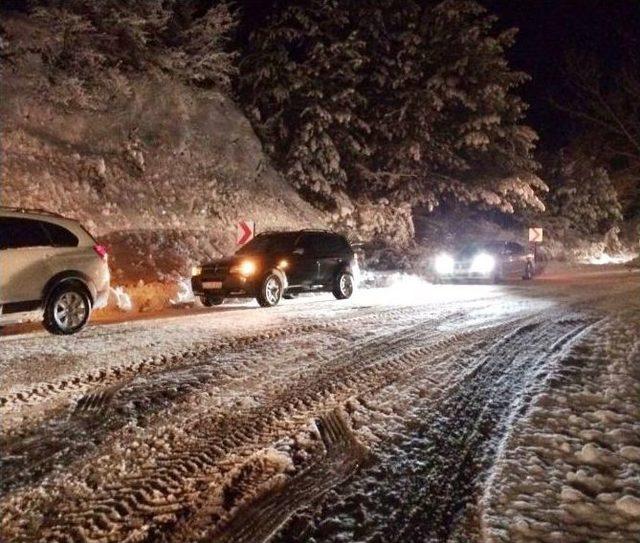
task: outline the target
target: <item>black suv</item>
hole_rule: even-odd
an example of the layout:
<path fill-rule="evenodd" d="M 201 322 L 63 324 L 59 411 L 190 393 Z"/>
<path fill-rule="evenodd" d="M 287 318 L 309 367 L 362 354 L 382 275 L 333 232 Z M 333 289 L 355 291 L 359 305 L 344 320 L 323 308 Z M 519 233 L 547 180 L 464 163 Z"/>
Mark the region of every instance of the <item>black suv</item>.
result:
<path fill-rule="evenodd" d="M 227 297 L 255 297 L 262 307 L 275 306 L 283 296 L 287 300 L 302 292 L 321 291 L 331 291 L 337 299 L 346 299 L 352 295 L 359 271 L 356 256 L 349 243 L 344 237 L 329 231 L 311 230 L 271 232 L 261 233 L 231 256 L 195 267 L 192 273 L 192 288 L 195 295 L 199 296 L 205 306 L 219 305 Z"/>

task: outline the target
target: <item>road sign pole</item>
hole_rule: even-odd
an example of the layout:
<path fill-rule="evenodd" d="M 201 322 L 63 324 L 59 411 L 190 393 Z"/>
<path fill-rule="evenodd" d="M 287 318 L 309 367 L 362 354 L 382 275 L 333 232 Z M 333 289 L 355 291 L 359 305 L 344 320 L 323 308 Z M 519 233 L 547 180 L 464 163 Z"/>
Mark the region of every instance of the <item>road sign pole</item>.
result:
<path fill-rule="evenodd" d="M 539 244 L 543 241 L 544 237 L 543 228 L 541 227 L 530 227 L 528 230 L 528 237 L 530 245 L 530 249 L 532 245 L 534 256 L 534 261 L 538 261 L 538 253 L 537 248 Z"/>

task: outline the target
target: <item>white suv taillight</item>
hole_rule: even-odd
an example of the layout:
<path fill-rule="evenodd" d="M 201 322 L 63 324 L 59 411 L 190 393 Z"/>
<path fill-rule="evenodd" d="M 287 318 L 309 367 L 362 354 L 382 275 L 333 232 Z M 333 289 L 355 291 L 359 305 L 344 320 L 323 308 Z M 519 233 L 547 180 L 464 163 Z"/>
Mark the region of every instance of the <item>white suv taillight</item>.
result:
<path fill-rule="evenodd" d="M 93 249 L 96 253 L 102 260 L 106 260 L 108 256 L 108 252 L 106 248 L 102 245 L 97 244 L 93 246 Z"/>

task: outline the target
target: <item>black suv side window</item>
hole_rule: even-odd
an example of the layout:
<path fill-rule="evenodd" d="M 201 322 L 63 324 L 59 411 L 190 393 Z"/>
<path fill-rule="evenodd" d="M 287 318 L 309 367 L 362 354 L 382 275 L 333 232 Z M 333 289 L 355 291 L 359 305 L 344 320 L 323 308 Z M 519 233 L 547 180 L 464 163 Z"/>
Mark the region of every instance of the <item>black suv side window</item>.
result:
<path fill-rule="evenodd" d="M 0 249 L 12 249 L 32 247 L 51 246 L 51 242 L 41 222 L 36 220 L 19 218 L 9 218 L 5 217 L 0 219 Z"/>
<path fill-rule="evenodd" d="M 333 233 L 315 232 L 303 233 L 298 240 L 296 246 L 304 248 L 305 253 L 322 256 L 323 255 L 343 254 L 350 251 L 350 247 L 347 242 L 343 237 Z"/>
<path fill-rule="evenodd" d="M 301 235 L 298 239 L 296 243 L 296 248 L 303 248 L 306 254 L 316 254 L 318 251 L 319 243 L 318 245 L 317 235 L 312 233 L 306 233 Z"/>
<path fill-rule="evenodd" d="M 52 242 L 54 247 L 77 247 L 79 243 L 79 239 L 71 232 L 67 229 L 52 223 L 44 222 L 42 223 Z"/>
<path fill-rule="evenodd" d="M 349 252 L 350 247 L 346 239 L 339 235 L 335 234 L 328 234 L 324 236 L 323 243 L 324 248 L 326 252 L 333 254 L 343 254 Z"/>

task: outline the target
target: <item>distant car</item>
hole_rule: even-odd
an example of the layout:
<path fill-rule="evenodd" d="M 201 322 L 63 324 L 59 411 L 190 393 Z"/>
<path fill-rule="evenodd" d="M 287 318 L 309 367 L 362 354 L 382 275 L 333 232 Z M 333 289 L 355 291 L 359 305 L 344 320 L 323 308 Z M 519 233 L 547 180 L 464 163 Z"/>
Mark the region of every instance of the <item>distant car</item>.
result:
<path fill-rule="evenodd" d="M 89 319 L 92 309 L 104 305 L 108 297 L 110 277 L 106 249 L 97 243 L 89 233 L 76 221 L 45 211 L 0 207 L 0 324 L 6 324 L 23 320 L 35 312 L 43 318 L 44 327 L 50 332 L 56 334 L 72 334 L 82 329 Z"/>
<path fill-rule="evenodd" d="M 297 293 L 320 291 L 329 291 L 338 299 L 348 299 L 354 291 L 359 271 L 356 256 L 348 241 L 342 236 L 329 231 L 303 230 L 301 231 L 271 232 L 261 233 L 231 256 L 195 267 L 192 273 L 192 289 L 205 306 L 219 305 L 227 297 L 255 297 L 261 306 L 268 307 L 278 304 L 281 298 L 293 298 Z"/>
<path fill-rule="evenodd" d="M 436 257 L 435 264 L 435 272 L 439 280 L 469 280 L 488 279 L 497 282 L 511 278 L 522 278 L 528 280 L 533 278 L 535 271 L 535 263 L 534 254 L 520 243 L 508 241 L 492 241 L 469 244 L 454 254 L 443 253 Z"/>

